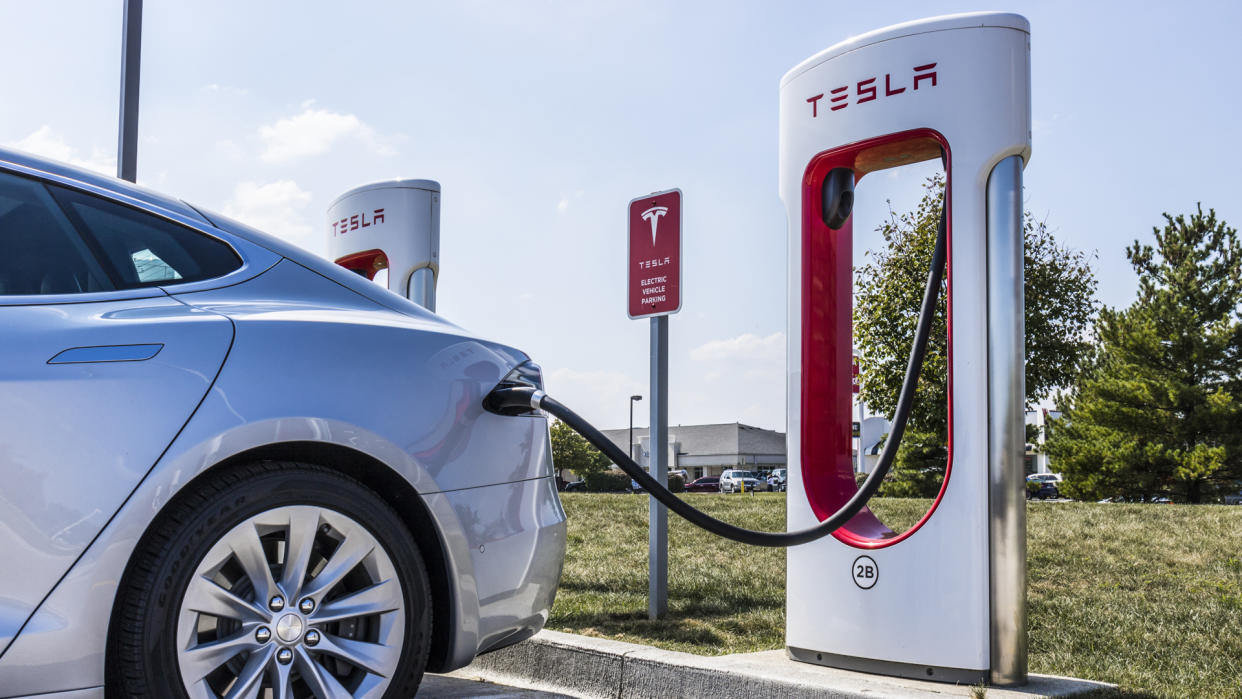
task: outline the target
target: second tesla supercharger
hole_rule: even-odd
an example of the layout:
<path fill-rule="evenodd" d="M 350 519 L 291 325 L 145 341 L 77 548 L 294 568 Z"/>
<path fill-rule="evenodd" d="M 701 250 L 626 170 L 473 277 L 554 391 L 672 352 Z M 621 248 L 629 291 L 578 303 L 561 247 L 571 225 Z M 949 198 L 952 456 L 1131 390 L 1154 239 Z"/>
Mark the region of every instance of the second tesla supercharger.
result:
<path fill-rule="evenodd" d="M 327 217 L 328 258 L 374 281 L 380 270 L 388 270 L 387 288 L 434 312 L 436 286 L 439 270 L 440 184 L 431 180 L 406 179 L 374 183 L 354 188 L 341 195 L 329 206 Z"/>
<path fill-rule="evenodd" d="M 822 215 L 824 180 L 833 169 L 851 170 L 859 198 L 868 197 L 868 180 L 878 171 L 924 160 L 941 160 L 946 171 L 949 454 L 944 483 L 928 513 L 908 531 L 897 534 L 866 508 L 832 536 L 788 550 L 787 645 L 790 656 L 803 661 L 872 672 L 953 682 L 1015 684 L 1026 680 L 1025 579 L 1025 508 L 1022 490 L 1023 424 L 1022 170 L 1030 155 L 1029 23 L 1015 14 L 980 13 L 936 18 L 881 29 L 838 44 L 801 63 L 783 78 L 780 94 L 780 191 L 789 219 L 788 528 L 810 527 L 838 509 L 856 489 L 851 455 L 852 219 L 831 229 Z"/>

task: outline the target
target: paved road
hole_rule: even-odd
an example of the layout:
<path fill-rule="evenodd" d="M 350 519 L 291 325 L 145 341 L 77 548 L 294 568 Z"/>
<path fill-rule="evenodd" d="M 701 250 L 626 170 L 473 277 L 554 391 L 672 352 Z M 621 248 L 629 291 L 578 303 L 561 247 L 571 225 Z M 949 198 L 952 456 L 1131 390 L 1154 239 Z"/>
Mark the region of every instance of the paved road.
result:
<path fill-rule="evenodd" d="M 489 697 L 497 699 L 574 699 L 565 695 L 511 687 L 467 679 L 428 674 L 424 678 L 417 694 L 417 699 L 467 699 L 475 697 Z"/>

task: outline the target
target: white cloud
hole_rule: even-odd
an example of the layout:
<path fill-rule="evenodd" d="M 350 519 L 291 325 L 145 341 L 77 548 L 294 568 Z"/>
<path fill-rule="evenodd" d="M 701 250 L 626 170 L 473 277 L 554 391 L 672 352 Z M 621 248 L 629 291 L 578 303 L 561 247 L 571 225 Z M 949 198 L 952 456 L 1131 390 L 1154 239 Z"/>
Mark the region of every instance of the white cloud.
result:
<path fill-rule="evenodd" d="M 116 164 L 115 155 L 99 148 L 93 148 L 90 157 L 80 157 L 76 149 L 68 143 L 48 125 L 44 125 L 28 136 L 12 144 L 16 148 L 49 158 L 108 175 L 116 175 Z"/>
<path fill-rule="evenodd" d="M 280 162 L 325 153 L 337 142 L 344 139 L 354 139 L 362 143 L 371 151 L 380 155 L 391 155 L 395 151 L 375 134 L 374 130 L 353 114 L 342 114 L 323 109 L 313 109 L 313 99 L 303 103 L 303 111 L 295 116 L 280 119 L 270 125 L 259 127 L 259 136 L 265 145 L 260 159 L 270 162 Z"/>
<path fill-rule="evenodd" d="M 558 213 L 562 214 L 566 213 L 570 203 L 568 198 L 562 198 L 557 204 L 557 209 Z"/>
<path fill-rule="evenodd" d="M 786 349 L 785 334 L 779 331 L 765 337 L 760 337 L 749 332 L 733 338 L 709 341 L 690 351 L 690 358 L 696 361 L 733 361 L 740 360 L 750 362 L 784 362 Z"/>
<path fill-rule="evenodd" d="M 215 94 L 240 95 L 245 95 L 249 93 L 248 89 L 230 85 L 223 85 L 216 83 L 211 83 L 201 87 L 200 90 L 203 92 Z"/>
<path fill-rule="evenodd" d="M 319 242 L 313 238 L 314 227 L 308 221 L 304 211 L 312 199 L 312 194 L 301 189 L 293 180 L 279 180 L 268 183 L 242 182 L 236 185 L 233 196 L 223 209 L 225 214 L 257 228 L 311 250 L 316 250 L 320 247 Z"/>
<path fill-rule="evenodd" d="M 234 141 L 230 139 L 222 139 L 215 142 L 214 147 L 215 152 L 227 160 L 239 160 L 245 157 L 246 153 L 244 149 Z"/>
<path fill-rule="evenodd" d="M 580 412 L 585 419 L 603 429 L 610 429 L 628 425 L 629 415 L 629 396 L 642 395 L 647 400 L 647 383 L 620 372 L 607 370 L 581 371 L 565 368 L 559 368 L 544 372 L 545 386 L 550 395 L 556 396 L 558 400 Z M 634 407 L 635 424 L 647 425 L 647 404 L 643 402 Z"/>
<path fill-rule="evenodd" d="M 680 406 L 699 421 L 716 422 L 742 422 L 770 429 L 782 429 L 785 422 L 785 372 L 786 334 L 778 331 L 765 336 L 748 333 L 704 343 L 691 350 L 689 356 L 693 363 L 681 381 L 691 389 L 672 397 L 673 406 Z"/>

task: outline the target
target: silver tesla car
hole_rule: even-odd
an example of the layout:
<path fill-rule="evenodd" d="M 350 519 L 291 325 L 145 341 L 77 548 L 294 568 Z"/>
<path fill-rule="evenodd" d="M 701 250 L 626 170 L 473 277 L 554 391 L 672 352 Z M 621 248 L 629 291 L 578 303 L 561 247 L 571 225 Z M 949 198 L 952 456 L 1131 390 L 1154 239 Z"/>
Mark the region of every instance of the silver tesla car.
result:
<path fill-rule="evenodd" d="M 12 151 L 0 150 L 0 697 L 411 697 L 425 670 L 443 672 L 466 665 L 478 654 L 523 640 L 542 628 L 553 600 L 565 548 L 564 515 L 555 488 L 546 420 L 538 414 L 501 416 L 482 409 L 483 396 L 506 381 L 540 385 L 540 372 L 521 351 L 479 338 L 336 265 L 233 221 L 127 183 Z"/>

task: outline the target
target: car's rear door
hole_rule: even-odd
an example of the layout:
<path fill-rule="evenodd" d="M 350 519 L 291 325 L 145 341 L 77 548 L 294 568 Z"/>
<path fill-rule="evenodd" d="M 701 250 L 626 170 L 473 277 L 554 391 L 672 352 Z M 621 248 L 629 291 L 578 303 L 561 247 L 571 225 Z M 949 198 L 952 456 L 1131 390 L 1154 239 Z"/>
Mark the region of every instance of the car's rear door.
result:
<path fill-rule="evenodd" d="M 39 178 L 0 169 L 0 655 L 33 611 L 113 515 L 188 420 L 214 381 L 232 343 L 233 325 L 227 318 L 190 307 L 170 297 L 161 286 L 204 283 L 242 273 L 248 263 L 228 244 L 169 218 Z"/>

